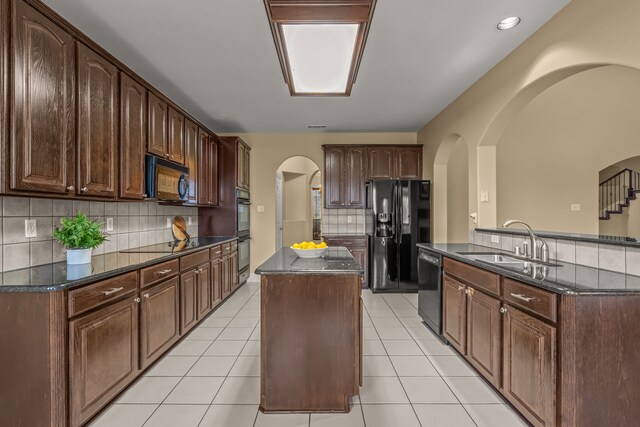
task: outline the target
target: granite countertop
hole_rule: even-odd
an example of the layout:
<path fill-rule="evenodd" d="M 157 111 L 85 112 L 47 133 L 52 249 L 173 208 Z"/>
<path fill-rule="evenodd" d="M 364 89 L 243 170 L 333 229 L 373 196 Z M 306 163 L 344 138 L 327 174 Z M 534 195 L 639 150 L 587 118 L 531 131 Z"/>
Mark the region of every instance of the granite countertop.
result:
<path fill-rule="evenodd" d="M 275 274 L 312 274 L 351 275 L 355 274 L 360 275 L 364 274 L 363 269 L 348 250 L 343 247 L 329 247 L 321 258 L 299 258 L 291 248 L 285 247 L 277 252 L 255 270 L 256 274 L 264 275 Z"/>
<path fill-rule="evenodd" d="M 546 268 L 532 268 L 527 272 L 521 269 L 510 268 L 476 260 L 461 254 L 465 252 L 488 253 L 503 253 L 509 255 L 514 254 L 496 249 L 470 244 L 418 244 L 419 247 L 468 264 L 509 277 L 534 286 L 560 294 L 573 295 L 607 295 L 640 294 L 640 277 L 596 268 L 552 260 L 549 262 L 556 265 Z"/>
<path fill-rule="evenodd" d="M 546 238 L 562 240 L 568 240 L 618 246 L 640 247 L 640 240 L 632 237 L 617 236 L 599 235 L 577 233 L 555 232 L 533 230 L 536 236 L 542 238 Z M 530 236 L 526 230 L 519 228 L 476 228 L 475 231 L 482 233 L 486 233 L 505 234 L 523 236 Z"/>
<path fill-rule="evenodd" d="M 187 247 L 178 251 L 171 242 L 130 249 L 126 251 L 93 256 L 91 264 L 67 266 L 66 262 L 53 263 L 0 273 L 0 292 L 50 292 L 70 289 L 132 271 L 167 260 L 173 259 L 198 250 L 203 250 L 216 245 L 238 239 L 234 237 L 204 237 L 191 239 Z"/>

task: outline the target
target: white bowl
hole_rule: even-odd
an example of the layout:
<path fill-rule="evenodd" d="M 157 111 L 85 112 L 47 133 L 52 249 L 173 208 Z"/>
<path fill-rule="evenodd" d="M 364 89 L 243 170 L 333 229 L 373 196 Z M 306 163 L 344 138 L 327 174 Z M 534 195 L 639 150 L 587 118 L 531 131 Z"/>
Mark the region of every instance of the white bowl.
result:
<path fill-rule="evenodd" d="M 327 248 L 307 249 L 298 249 L 291 247 L 291 248 L 296 254 L 299 258 L 318 258 L 320 257 L 326 252 Z"/>

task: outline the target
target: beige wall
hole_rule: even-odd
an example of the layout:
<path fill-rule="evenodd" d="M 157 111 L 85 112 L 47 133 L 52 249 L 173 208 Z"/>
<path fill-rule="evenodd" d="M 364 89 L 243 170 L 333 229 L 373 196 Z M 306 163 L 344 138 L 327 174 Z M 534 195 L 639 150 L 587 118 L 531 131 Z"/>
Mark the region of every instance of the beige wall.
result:
<path fill-rule="evenodd" d="M 608 150 L 604 148 L 616 142 L 630 146 L 632 142 L 621 139 L 638 131 L 631 128 L 638 122 L 638 110 L 626 112 L 619 102 L 607 96 L 606 89 L 580 84 L 580 78 L 599 78 L 587 71 L 610 63 L 640 70 L 640 58 L 636 42 L 640 37 L 640 26 L 636 24 L 640 11 L 640 3 L 636 0 L 573 0 L 568 6 L 464 93 L 418 133 L 418 142 L 425 144 L 425 177 L 436 169 L 439 150 L 447 147 L 451 140 L 462 137 L 469 146 L 469 210 L 479 212 L 479 226 L 494 226 L 503 218 L 517 215 L 535 227 L 567 231 L 597 232 L 597 189 L 598 171 L 609 164 L 631 155 L 624 147 Z M 573 117 L 571 107 L 576 106 L 573 97 L 590 96 L 593 90 L 610 104 L 592 105 L 597 111 L 588 111 L 587 106 L 580 106 L 583 117 Z M 635 71 L 618 69 L 606 70 L 598 82 L 615 90 L 617 86 L 606 73 L 625 76 L 627 82 L 636 82 Z M 560 181 L 545 178 L 566 167 L 571 171 L 582 169 L 587 181 L 569 179 Z M 558 100 L 563 89 L 563 106 L 551 106 L 560 117 L 553 117 L 543 109 L 555 95 Z M 545 91 L 572 76 L 579 80 L 565 82 L 575 90 L 561 86 L 545 98 Z M 595 126 L 600 140 L 593 135 L 589 143 L 577 140 Z M 435 212 L 434 228 L 445 222 L 446 212 Z M 568 207 L 571 202 L 582 203 L 583 211 L 571 214 Z M 479 203 L 480 190 L 489 191 L 489 203 Z M 517 193 L 513 182 L 504 182 L 517 176 L 521 190 Z M 448 192 L 435 188 L 433 204 L 438 205 L 437 196 Z M 573 123 L 581 129 L 568 133 L 567 122 Z M 562 188 L 557 196 L 547 194 L 559 184 Z M 571 196 L 571 192 L 580 192 L 587 187 L 578 201 Z M 535 139 L 524 132 L 532 132 L 546 140 Z M 569 146 L 576 148 L 572 157 L 567 155 Z M 627 96 L 622 104 L 633 105 Z M 526 155 L 534 155 L 536 161 L 527 160 Z M 633 114 L 635 118 L 630 122 L 623 120 Z M 519 148 L 507 147 L 509 143 L 519 144 Z M 550 120 L 541 123 L 543 115 Z M 595 94 L 591 102 L 599 102 Z M 563 159 L 562 163 L 554 163 L 555 159 Z M 577 87 L 588 94 L 576 92 Z M 532 194 L 525 194 L 532 189 L 537 190 Z"/>
<path fill-rule="evenodd" d="M 447 187 L 448 191 L 447 198 L 447 210 L 448 214 L 447 223 L 447 241 L 452 242 L 468 242 L 468 220 L 469 216 L 468 201 L 468 157 L 467 148 L 465 142 L 460 139 L 455 145 L 449 159 L 447 166 Z"/>
<path fill-rule="evenodd" d="M 326 144 L 417 144 L 417 133 L 289 133 L 279 134 L 250 133 L 246 134 L 236 134 L 252 147 L 251 154 L 251 196 L 252 200 L 251 219 L 252 246 L 251 251 L 251 267 L 252 271 L 274 253 L 275 243 L 275 173 L 281 163 L 290 157 L 298 155 L 307 157 L 323 168 L 323 155 L 321 145 Z M 257 213 L 257 206 L 264 206 L 264 212 Z"/>

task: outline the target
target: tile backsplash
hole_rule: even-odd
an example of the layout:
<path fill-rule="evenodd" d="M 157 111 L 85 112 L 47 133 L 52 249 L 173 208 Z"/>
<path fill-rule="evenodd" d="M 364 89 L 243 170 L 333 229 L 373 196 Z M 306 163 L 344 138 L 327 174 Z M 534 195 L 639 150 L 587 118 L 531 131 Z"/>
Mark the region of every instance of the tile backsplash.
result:
<path fill-rule="evenodd" d="M 102 202 L 14 197 L 0 197 L 1 213 L 0 239 L 2 248 L 0 252 L 0 271 L 7 271 L 66 260 L 65 249 L 53 237 L 53 227 L 59 225 L 61 217 L 67 217 L 83 211 L 93 219 L 97 219 L 106 225 L 103 228 L 110 236 L 108 241 L 94 250 L 94 254 L 108 253 L 172 240 L 171 230 L 166 226 L 168 218 L 178 215 L 183 216 L 187 222 L 190 216 L 193 223 L 188 228 L 188 232 L 193 237 L 197 236 L 198 211 L 196 207 L 171 206 L 161 205 L 156 202 Z M 25 221 L 28 219 L 36 220 L 37 237 L 25 238 Z M 106 231 L 107 218 L 113 218 L 113 231 Z"/>
<path fill-rule="evenodd" d="M 561 239 L 543 238 L 549 247 L 550 259 L 575 264 L 616 272 L 640 276 L 640 248 Z M 483 232 L 471 230 L 470 235 L 470 243 L 482 246 L 494 248 L 512 252 L 516 246 L 522 246 L 523 242 L 529 240 L 528 236 Z M 499 243 L 492 243 L 491 236 L 499 236 Z"/>
<path fill-rule="evenodd" d="M 323 209 L 323 212 L 321 230 L 323 235 L 361 235 L 365 234 L 365 209 Z"/>

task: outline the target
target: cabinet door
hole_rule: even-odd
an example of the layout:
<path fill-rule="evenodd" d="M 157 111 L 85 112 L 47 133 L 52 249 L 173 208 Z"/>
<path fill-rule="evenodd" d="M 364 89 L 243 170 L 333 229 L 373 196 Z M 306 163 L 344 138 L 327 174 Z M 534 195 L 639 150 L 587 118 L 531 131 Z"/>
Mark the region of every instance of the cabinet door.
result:
<path fill-rule="evenodd" d="M 215 206 L 219 205 L 219 187 L 218 172 L 219 140 L 215 137 L 209 138 L 208 167 L 208 200 L 210 205 Z"/>
<path fill-rule="evenodd" d="M 399 179 L 422 179 L 422 147 L 396 147 L 396 177 Z"/>
<path fill-rule="evenodd" d="M 231 289 L 234 290 L 239 287 L 238 266 L 238 252 L 233 252 L 230 256 L 230 273 Z"/>
<path fill-rule="evenodd" d="M 368 259 L 367 248 L 348 248 L 354 257 L 360 264 L 364 271 L 363 280 L 361 286 L 363 288 L 368 288 Z"/>
<path fill-rule="evenodd" d="M 486 295 L 469 286 L 467 298 L 467 358 L 474 367 L 479 370 L 481 374 L 497 388 L 501 387 L 501 351 L 502 317 L 500 312 L 501 304 L 500 300 Z"/>
<path fill-rule="evenodd" d="M 504 352 L 503 371 L 504 375 L 503 392 L 507 399 L 519 410 L 536 426 L 554 426 L 556 417 L 556 328 L 522 312 L 511 306 L 505 306 L 506 311 L 504 317 Z"/>
<path fill-rule="evenodd" d="M 197 321 L 197 277 L 196 270 L 192 270 L 180 275 L 180 334 L 183 335 L 196 325 Z"/>
<path fill-rule="evenodd" d="M 453 346 L 458 349 L 461 353 L 465 354 L 466 350 L 466 287 L 460 283 L 445 276 L 443 282 L 443 333 Z"/>
<path fill-rule="evenodd" d="M 346 189 L 345 182 L 346 178 L 345 167 L 346 148 L 342 147 L 326 147 L 324 155 L 325 159 L 324 185 L 325 201 L 325 208 L 344 207 L 346 202 L 345 189 Z"/>
<path fill-rule="evenodd" d="M 367 166 L 367 156 L 365 147 L 352 147 L 347 150 L 346 185 L 347 205 L 353 208 L 365 208 L 365 183 L 367 174 L 366 170 Z"/>
<path fill-rule="evenodd" d="M 152 92 L 148 92 L 148 144 L 147 151 L 158 156 L 165 158 L 169 157 L 167 137 L 167 125 L 168 105 Z"/>
<path fill-rule="evenodd" d="M 198 203 L 198 188 L 200 184 L 199 173 L 199 145 L 198 126 L 194 123 L 186 119 L 185 124 L 185 164 L 189 169 L 189 175 L 190 179 L 186 202 L 196 204 Z"/>
<path fill-rule="evenodd" d="M 14 1 L 12 38 L 14 42 L 13 57 L 13 80 L 14 85 L 10 147 L 10 189 L 63 194 L 75 191 L 75 105 L 74 98 L 75 64 L 74 41 L 70 35 L 22 1 Z"/>
<path fill-rule="evenodd" d="M 138 373 L 138 315 L 139 305 L 133 297 L 113 304 L 69 322 L 69 368 L 70 418 L 72 427 L 81 425 L 97 412 L 132 381 Z"/>
<path fill-rule="evenodd" d="M 212 304 L 212 308 L 214 308 L 221 303 L 223 299 L 222 292 L 221 264 L 220 260 L 216 260 L 211 262 L 211 272 Z"/>
<path fill-rule="evenodd" d="M 237 145 L 237 187 L 241 188 L 245 188 L 245 175 L 244 162 L 245 154 L 246 150 L 244 145 L 238 142 Z"/>
<path fill-rule="evenodd" d="M 221 274 L 222 296 L 223 300 L 227 298 L 230 295 L 231 291 L 230 268 L 230 258 L 227 256 L 221 259 Z"/>
<path fill-rule="evenodd" d="M 147 106 L 146 89 L 125 74 L 121 73 L 120 97 L 121 101 L 121 127 L 120 150 L 120 198 L 141 199 L 145 198 L 145 162 Z"/>
<path fill-rule="evenodd" d="M 396 177 L 395 164 L 396 166 L 395 155 L 395 149 L 392 147 L 367 147 L 368 163 L 368 179 L 374 180 L 375 179 L 392 179 Z"/>
<path fill-rule="evenodd" d="M 244 182 L 245 186 L 244 188 L 248 190 L 250 189 L 250 149 L 249 149 L 245 147 L 244 158 Z"/>
<path fill-rule="evenodd" d="M 185 160 L 184 133 L 185 123 L 185 119 L 182 114 L 170 107 L 169 106 L 168 115 L 168 159 L 177 163 L 184 164 Z"/>
<path fill-rule="evenodd" d="M 210 190 L 209 178 L 210 176 L 209 163 L 210 153 L 209 153 L 211 145 L 209 142 L 210 138 L 206 132 L 201 129 L 199 131 L 199 141 L 200 155 L 198 168 L 199 174 L 198 176 L 199 186 L 197 195 L 198 199 L 198 204 L 206 205 L 209 204 Z"/>
<path fill-rule="evenodd" d="M 198 320 L 200 320 L 210 312 L 212 308 L 212 284 L 210 263 L 207 263 L 200 266 L 197 271 L 197 308 L 198 306 L 197 315 Z"/>
<path fill-rule="evenodd" d="M 82 44 L 78 43 L 78 147 L 78 187 L 77 191 L 79 195 L 106 197 L 114 198 L 116 191 L 117 128 L 118 130 L 117 109 L 118 71 L 114 65 Z"/>
<path fill-rule="evenodd" d="M 180 337 L 179 325 L 180 319 L 179 303 L 180 305 L 179 278 L 175 277 L 145 290 L 142 296 L 140 323 L 140 349 L 141 369 L 146 368 L 169 349 Z"/>

